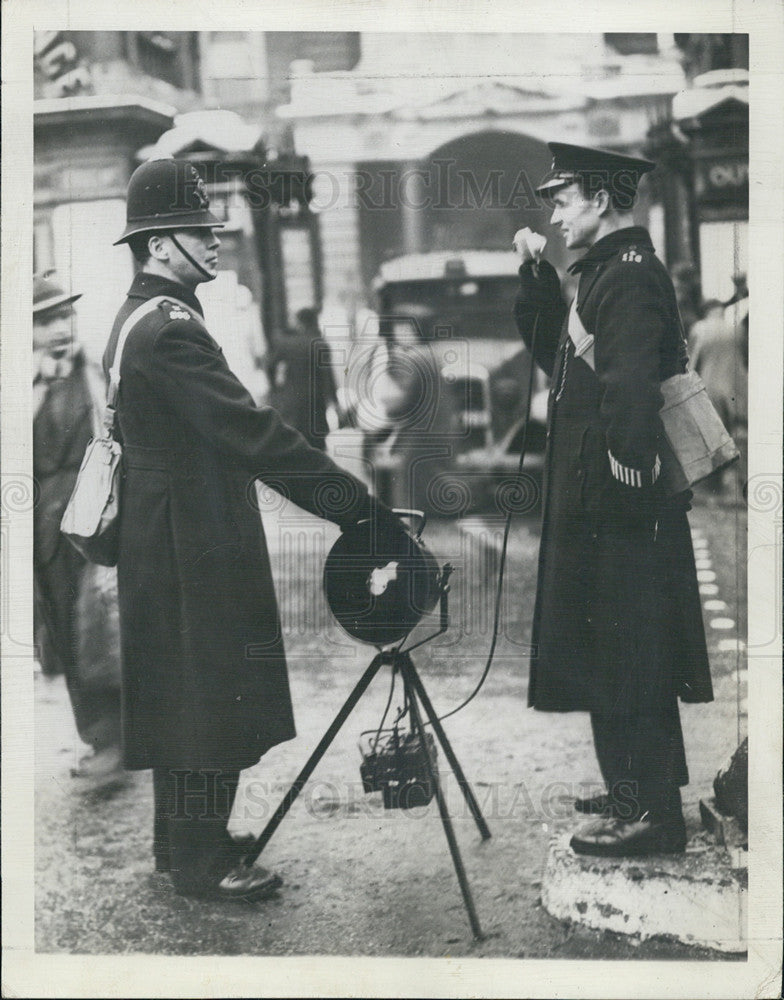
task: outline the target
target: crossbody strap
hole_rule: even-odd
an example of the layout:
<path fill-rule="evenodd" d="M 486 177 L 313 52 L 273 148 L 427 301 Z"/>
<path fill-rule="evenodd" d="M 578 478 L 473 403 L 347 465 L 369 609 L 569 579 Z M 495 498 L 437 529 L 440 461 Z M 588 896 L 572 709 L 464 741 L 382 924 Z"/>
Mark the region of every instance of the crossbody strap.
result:
<path fill-rule="evenodd" d="M 85 365 L 83 373 L 85 383 L 89 393 L 91 405 L 91 420 L 94 437 L 99 437 L 102 431 L 104 411 L 106 404 L 106 386 L 104 377 L 99 368 L 88 361 Z"/>
<path fill-rule="evenodd" d="M 105 436 L 112 436 L 114 431 L 115 417 L 115 410 L 120 381 L 120 368 L 124 346 L 131 331 L 141 319 L 156 309 L 163 302 L 169 300 L 169 296 L 156 296 L 146 301 L 127 317 L 119 333 L 113 361 L 109 371 L 109 385 L 107 391 L 107 401 L 103 423 Z"/>
<path fill-rule="evenodd" d="M 574 346 L 575 357 L 580 357 L 595 372 L 595 363 L 594 336 L 587 331 L 577 311 L 577 296 L 575 295 L 571 307 L 568 319 L 568 334 Z M 624 465 L 608 450 L 608 455 L 612 474 L 618 481 L 637 488 L 655 483 L 660 473 L 661 465 L 658 454 L 652 469 L 648 470 L 635 469 Z"/>
<path fill-rule="evenodd" d="M 568 334 L 574 346 L 575 357 L 580 357 L 591 369 L 595 371 L 594 342 L 594 336 L 587 331 L 577 311 L 577 298 L 575 294 L 570 310 L 568 320 Z"/>
<path fill-rule="evenodd" d="M 577 299 L 575 295 L 570 310 L 568 320 L 568 334 L 574 346 L 575 356 L 581 357 L 590 368 L 595 371 L 595 361 L 594 336 L 587 331 L 577 310 Z M 689 372 L 688 358 L 684 356 L 684 370 Z M 681 331 L 681 340 L 685 345 L 685 339 Z"/>

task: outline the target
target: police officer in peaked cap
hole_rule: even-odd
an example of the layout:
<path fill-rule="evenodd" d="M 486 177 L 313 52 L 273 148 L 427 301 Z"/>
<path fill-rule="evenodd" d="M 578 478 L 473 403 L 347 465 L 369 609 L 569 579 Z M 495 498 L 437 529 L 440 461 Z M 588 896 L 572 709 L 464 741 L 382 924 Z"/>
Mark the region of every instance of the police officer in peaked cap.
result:
<path fill-rule="evenodd" d="M 305 509 L 345 528 L 368 516 L 386 520 L 394 516 L 369 496 L 365 487 L 283 422 L 271 407 L 258 407 L 228 366 L 220 348 L 207 329 L 195 288 L 217 276 L 220 220 L 211 212 L 205 185 L 190 162 L 165 158 L 143 164 L 129 180 L 126 228 L 117 242 L 128 244 L 141 267 L 117 315 L 103 360 L 106 372 L 115 362 L 121 330 L 128 333 L 121 356 L 117 415 L 125 465 L 118 567 L 123 696 L 123 762 L 128 769 L 152 769 L 155 799 L 154 852 L 157 870 L 168 871 L 179 893 L 203 897 L 262 898 L 280 886 L 281 878 L 265 869 L 240 863 L 248 845 L 226 831 L 241 771 L 255 764 L 268 749 L 296 735 L 277 603 L 261 520 L 252 501 L 257 478 Z"/>
<path fill-rule="evenodd" d="M 569 270 L 579 278 L 576 298 L 567 307 L 555 269 L 540 256 L 544 240 L 526 228 L 515 235 L 515 248 L 521 255 L 520 288 L 514 312 L 521 335 L 552 382 L 545 464 L 542 532 L 532 642 L 528 705 L 543 711 L 585 711 L 590 713 L 595 749 L 605 788 L 600 795 L 576 798 L 575 808 L 594 817 L 571 838 L 575 852 L 616 857 L 685 850 L 686 836 L 679 789 L 689 781 L 677 700 L 706 703 L 713 697 L 687 509 L 691 494 L 666 495 L 661 478 L 661 381 L 685 369 L 686 349 L 672 282 L 655 253 L 648 230 L 634 223 L 632 209 L 640 179 L 656 166 L 648 160 L 604 150 L 552 142 L 553 166 L 537 190 L 552 204 L 551 225 L 557 227 L 568 249 L 583 252 Z"/>

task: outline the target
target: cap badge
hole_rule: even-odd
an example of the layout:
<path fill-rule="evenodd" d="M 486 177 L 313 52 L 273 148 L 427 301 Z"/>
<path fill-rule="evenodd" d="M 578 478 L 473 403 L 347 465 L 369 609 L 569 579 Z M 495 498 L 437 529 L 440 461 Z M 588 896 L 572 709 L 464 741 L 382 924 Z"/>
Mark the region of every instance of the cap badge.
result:
<path fill-rule="evenodd" d="M 199 176 L 196 181 L 195 188 L 195 192 L 199 203 L 199 207 L 205 209 L 209 207 L 209 198 L 204 180 Z"/>

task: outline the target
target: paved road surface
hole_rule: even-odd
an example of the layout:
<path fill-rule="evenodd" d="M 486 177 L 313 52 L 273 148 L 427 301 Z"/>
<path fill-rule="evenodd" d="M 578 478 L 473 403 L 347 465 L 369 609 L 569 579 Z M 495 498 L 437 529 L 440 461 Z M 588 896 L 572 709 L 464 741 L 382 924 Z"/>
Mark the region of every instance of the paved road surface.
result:
<path fill-rule="evenodd" d="M 309 954 L 624 958 L 707 957 L 666 941 L 635 942 L 565 926 L 549 917 L 538 902 L 549 838 L 575 825 L 572 794 L 599 781 L 586 716 L 538 714 L 525 709 L 527 666 L 525 652 L 532 606 L 537 523 L 520 519 L 514 526 L 510 547 L 502 636 L 491 675 L 477 700 L 444 725 L 483 808 L 494 837 L 483 844 L 451 778 L 446 779 L 450 806 L 486 940 L 472 941 L 435 804 L 411 811 L 383 810 L 378 795 L 364 796 L 359 783 L 358 735 L 377 725 L 388 694 L 388 674 L 376 679 L 262 857 L 286 882 L 277 899 L 258 904 L 198 903 L 175 896 L 166 878 L 151 872 L 151 785 L 149 772 L 135 773 L 126 787 L 108 798 L 76 796 L 69 770 L 82 751 L 74 734 L 62 681 L 36 677 L 36 948 L 47 952 L 260 955 Z M 283 532 L 269 532 L 276 559 L 299 737 L 273 751 L 245 776 L 232 824 L 237 829 L 258 831 L 352 687 L 373 651 L 348 641 L 331 622 L 320 589 L 321 565 L 335 534 L 314 520 L 292 518 Z M 692 780 L 684 795 L 690 832 L 698 831 L 697 801 L 710 791 L 712 777 L 745 729 L 745 669 L 735 639 L 743 623 L 736 592 L 736 541 L 744 533 L 734 508 L 698 506 L 692 520 L 708 585 L 706 617 L 718 698 L 709 706 L 682 706 Z M 424 535 L 438 558 L 456 564 L 452 602 L 453 626 L 444 638 L 416 654 L 417 664 L 439 712 L 452 708 L 471 690 L 480 673 L 488 643 L 499 523 L 478 519 L 462 524 L 431 524 Z"/>

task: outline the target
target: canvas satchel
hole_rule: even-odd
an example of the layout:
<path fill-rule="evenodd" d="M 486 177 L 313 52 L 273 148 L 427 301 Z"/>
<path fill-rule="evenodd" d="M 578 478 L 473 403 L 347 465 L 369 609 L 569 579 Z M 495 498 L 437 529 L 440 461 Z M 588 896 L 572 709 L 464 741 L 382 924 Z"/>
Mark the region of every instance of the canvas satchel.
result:
<path fill-rule="evenodd" d="M 710 399 L 702 379 L 695 371 L 688 369 L 663 381 L 660 386 L 664 401 L 659 414 L 663 430 L 660 452 L 661 469 L 660 478 L 666 495 L 670 496 L 688 489 L 714 472 L 724 468 L 739 458 L 739 452 Z M 587 332 L 577 311 L 575 297 L 570 310 L 568 322 L 568 334 L 574 345 L 575 355 L 595 370 L 594 336 Z"/>
<path fill-rule="evenodd" d="M 90 562 L 105 566 L 115 566 L 118 558 L 119 528 L 122 471 L 121 467 L 122 447 L 115 437 L 115 410 L 120 380 L 120 365 L 126 340 L 133 327 L 145 316 L 158 307 L 165 297 L 158 296 L 145 302 L 128 317 L 119 334 L 101 427 L 88 442 L 75 485 L 61 521 L 61 531 L 81 554 Z"/>

